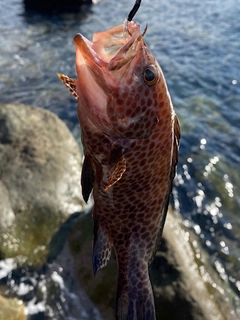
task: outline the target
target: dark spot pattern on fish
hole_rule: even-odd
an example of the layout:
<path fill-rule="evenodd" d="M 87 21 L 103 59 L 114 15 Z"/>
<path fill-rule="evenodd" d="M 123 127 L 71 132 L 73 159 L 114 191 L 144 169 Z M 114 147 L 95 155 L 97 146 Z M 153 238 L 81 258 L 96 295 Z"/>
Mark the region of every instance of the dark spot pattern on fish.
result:
<path fill-rule="evenodd" d="M 156 246 L 160 240 L 167 213 L 168 204 L 177 162 L 180 133 L 180 127 L 174 111 L 161 68 L 143 40 L 139 25 L 135 22 L 128 22 L 127 27 L 123 25 L 95 34 L 92 43 L 79 34 L 74 39 L 76 46 L 76 62 L 78 77 L 76 84 L 78 98 L 78 114 L 86 162 L 83 166 L 82 179 L 83 198 L 87 200 L 92 189 L 94 201 L 93 215 L 94 225 L 93 266 L 94 274 L 108 263 L 112 246 L 115 251 L 118 267 L 116 320 L 155 320 L 155 312 L 153 294 L 148 272 L 148 266 L 154 254 Z M 119 50 L 111 50 L 117 46 Z"/>

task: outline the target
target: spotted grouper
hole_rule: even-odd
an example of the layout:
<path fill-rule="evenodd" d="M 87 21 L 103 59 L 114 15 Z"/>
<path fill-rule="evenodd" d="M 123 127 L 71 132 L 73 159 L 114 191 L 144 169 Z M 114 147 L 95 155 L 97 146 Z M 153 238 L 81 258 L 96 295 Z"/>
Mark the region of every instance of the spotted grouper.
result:
<path fill-rule="evenodd" d="M 162 233 L 165 220 L 177 162 L 180 131 L 178 120 L 174 111 L 163 73 L 155 58 L 144 42 L 139 24 L 133 21 L 124 24 L 103 32 L 94 34 L 92 43 L 80 34 L 75 35 L 77 81 L 60 74 L 60 78 L 78 100 L 78 114 L 85 157 L 82 169 L 81 181 L 83 198 L 86 202 L 93 191 L 94 206 L 93 210 L 94 230 L 93 253 L 93 268 L 95 273 L 106 265 L 110 257 L 112 246 L 115 251 L 118 267 L 116 320 L 155 320 L 155 312 L 153 294 L 148 272 L 148 267 Z"/>

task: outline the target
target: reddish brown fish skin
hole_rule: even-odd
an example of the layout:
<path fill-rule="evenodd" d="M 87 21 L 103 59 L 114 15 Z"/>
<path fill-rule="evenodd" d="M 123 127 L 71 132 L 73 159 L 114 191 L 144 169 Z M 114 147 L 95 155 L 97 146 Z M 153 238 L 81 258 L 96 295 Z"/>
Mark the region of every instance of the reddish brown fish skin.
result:
<path fill-rule="evenodd" d="M 82 187 L 84 197 L 86 201 L 93 187 L 94 207 L 93 211 L 94 227 L 93 263 L 95 273 L 100 269 L 105 266 L 110 256 L 110 248 L 114 247 L 116 254 L 118 266 L 118 280 L 116 320 L 155 320 L 155 315 L 153 295 L 148 273 L 148 265 L 154 252 L 157 241 L 161 235 L 164 224 L 177 161 L 180 132 L 179 124 L 172 105 L 163 74 L 155 59 L 145 44 L 140 33 L 136 37 L 139 46 L 134 57 L 125 68 L 123 65 L 124 81 L 119 81 L 115 87 L 110 85 L 98 74 L 107 67 L 103 66 L 94 72 L 90 55 L 81 47 L 85 61 L 91 70 L 93 78 L 107 95 L 107 113 L 103 117 L 90 115 L 85 96 L 83 78 L 77 61 L 78 79 L 76 85 L 76 90 L 79 97 L 78 112 L 82 135 L 85 157 L 82 174 Z M 155 73 L 155 81 L 144 81 L 144 71 L 149 68 Z M 130 22 L 129 26 L 130 32 L 134 34 L 135 22 Z M 74 38 L 78 50 L 81 45 L 81 40 Z M 115 71 L 106 70 L 110 73 Z"/>

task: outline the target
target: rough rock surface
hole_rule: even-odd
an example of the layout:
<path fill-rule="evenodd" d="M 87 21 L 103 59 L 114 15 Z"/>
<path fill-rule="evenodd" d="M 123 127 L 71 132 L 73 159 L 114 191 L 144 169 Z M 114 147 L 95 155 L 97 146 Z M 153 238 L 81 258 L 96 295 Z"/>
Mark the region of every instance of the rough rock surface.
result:
<path fill-rule="evenodd" d="M 195 320 L 230 320 L 229 316 L 225 316 L 225 310 L 221 310 L 221 306 L 220 301 L 225 299 L 212 287 L 213 283 L 221 283 L 208 263 L 207 258 L 204 262 L 204 253 L 193 234 L 184 228 L 181 217 L 175 212 L 169 210 L 163 234 L 162 242 L 154 260 L 150 268 L 150 274 L 154 289 L 157 315 L 158 319 Z"/>
<path fill-rule="evenodd" d="M 81 197 L 80 183 L 81 157 L 78 145 L 66 126 L 55 114 L 39 108 L 22 105 L 6 104 L 8 105 L 0 105 L 0 295 L 0 320 L 50 319 L 67 320 L 103 320 L 98 311 L 79 285 L 73 271 L 72 257 L 69 252 L 66 237 L 70 227 L 85 206 Z"/>
<path fill-rule="evenodd" d="M 14 213 L 12 209 L 11 202 L 9 198 L 9 193 L 7 189 L 0 179 L 0 228 L 5 228 L 5 229 L 13 223 L 15 219 L 15 217 Z"/>
<path fill-rule="evenodd" d="M 64 305 L 61 310 L 65 310 L 65 314 L 62 318 L 58 314 L 58 309 L 57 305 L 61 303 L 60 298 L 58 303 L 57 299 L 51 303 L 53 312 L 57 319 L 61 319 L 92 320 L 104 320 L 100 313 L 94 304 L 89 298 L 81 287 L 79 283 L 76 278 L 75 268 L 74 264 L 74 260 L 69 247 L 69 243 L 63 239 L 64 236 L 66 240 L 67 233 L 65 234 L 64 230 L 60 230 L 55 238 L 53 242 L 56 242 L 58 235 L 63 243 L 64 241 L 64 246 L 55 259 L 53 263 L 49 263 L 50 273 L 52 269 L 53 270 L 52 274 L 57 273 L 60 278 L 61 276 L 63 283 L 62 288 L 60 288 L 61 294 L 60 296 L 64 297 Z M 55 266 L 59 266 L 58 268 Z"/>
<path fill-rule="evenodd" d="M 72 213 L 83 209 L 80 186 L 81 157 L 78 145 L 65 124 L 54 114 L 40 108 L 23 105 L 6 104 L 8 105 L 0 105 L 0 210 L 0 255 L 8 257 L 18 255 L 28 256 L 28 260 L 34 263 L 46 254 L 45 246 L 50 241 L 51 237 L 63 221 Z"/>
<path fill-rule="evenodd" d="M 25 320 L 26 318 L 24 310 L 24 306 L 23 304 L 20 300 L 14 299 L 7 299 L 3 297 L 0 294 L 0 320 Z"/>

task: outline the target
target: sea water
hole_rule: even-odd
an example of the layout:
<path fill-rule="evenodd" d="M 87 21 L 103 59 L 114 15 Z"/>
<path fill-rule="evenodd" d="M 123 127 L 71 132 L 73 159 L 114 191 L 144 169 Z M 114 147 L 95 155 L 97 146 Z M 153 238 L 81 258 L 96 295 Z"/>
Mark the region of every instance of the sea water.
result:
<path fill-rule="evenodd" d="M 239 217 L 240 195 L 240 40 L 240 6 L 237 1 L 211 0 L 144 0 L 135 18 L 143 28 L 148 24 L 148 29 L 145 40 L 159 62 L 164 72 L 175 109 L 181 123 L 181 142 L 178 166 L 171 201 L 172 205 L 182 215 L 185 227 L 194 231 L 201 245 L 209 253 L 209 262 L 215 269 L 222 281 L 230 286 L 235 294 L 240 296 L 240 221 Z M 10 102 L 36 105 L 54 112 L 65 121 L 75 136 L 79 141 L 79 131 L 76 113 L 76 102 L 58 80 L 57 73 L 62 73 L 75 78 L 75 49 L 72 39 L 75 34 L 79 32 L 90 39 L 94 33 L 122 23 L 131 8 L 130 1 L 104 0 L 77 13 L 43 15 L 27 12 L 20 0 L 7 0 L 0 3 L 0 103 Z M 237 302 L 235 308 L 239 309 Z"/>

